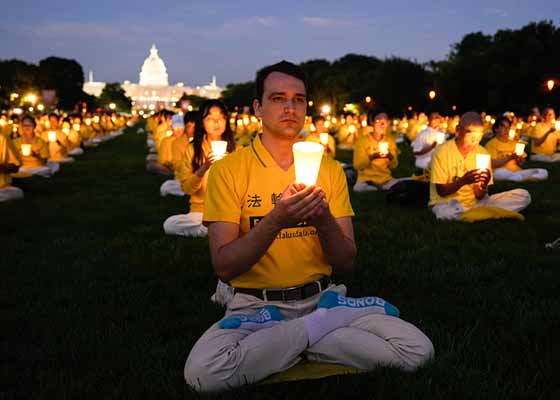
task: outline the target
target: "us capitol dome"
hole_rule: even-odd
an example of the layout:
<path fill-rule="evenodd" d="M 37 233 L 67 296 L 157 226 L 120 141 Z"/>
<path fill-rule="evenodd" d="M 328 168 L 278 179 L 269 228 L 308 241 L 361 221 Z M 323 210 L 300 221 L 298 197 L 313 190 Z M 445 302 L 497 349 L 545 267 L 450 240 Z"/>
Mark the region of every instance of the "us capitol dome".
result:
<path fill-rule="evenodd" d="M 167 69 L 164 62 L 158 54 L 158 50 L 154 44 L 151 48 L 149 56 L 145 59 L 140 71 L 138 84 L 125 81 L 121 86 L 125 91 L 126 95 L 132 99 L 133 109 L 140 110 L 151 111 L 178 106 L 176 103 L 184 94 L 210 98 L 219 98 L 223 89 L 216 84 L 216 78 L 212 76 L 212 80 L 208 85 L 192 87 L 185 86 L 183 82 L 179 82 L 174 85 L 169 85 Z M 102 82 L 94 82 L 92 71 L 89 71 L 89 81 L 84 83 L 83 91 L 91 95 L 99 96 L 106 84 Z"/>

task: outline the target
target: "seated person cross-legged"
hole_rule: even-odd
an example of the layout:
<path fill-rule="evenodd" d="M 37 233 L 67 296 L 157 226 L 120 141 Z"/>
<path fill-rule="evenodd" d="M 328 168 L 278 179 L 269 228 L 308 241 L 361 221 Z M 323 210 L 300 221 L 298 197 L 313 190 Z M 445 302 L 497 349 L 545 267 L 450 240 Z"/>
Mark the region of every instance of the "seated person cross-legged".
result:
<path fill-rule="evenodd" d="M 190 195 L 190 213 L 174 215 L 166 219 L 163 225 L 166 234 L 199 237 L 207 235 L 207 229 L 202 223 L 202 214 L 204 210 L 204 199 L 209 171 L 216 160 L 224 156 L 226 154 L 214 154 L 212 147 L 212 141 L 223 141 L 227 142 L 226 152 L 230 153 L 236 149 L 233 134 L 228 123 L 229 119 L 226 107 L 220 100 L 209 100 L 203 104 L 201 117 L 203 122 L 196 124 L 193 142 L 188 145 L 184 158 L 177 175 L 184 193 Z"/>
<path fill-rule="evenodd" d="M 483 122 L 481 116 L 474 112 L 467 112 L 462 116 L 458 126 L 455 139 L 448 141 L 437 148 L 432 158 L 430 169 L 430 200 L 429 205 L 438 219 L 458 220 L 463 212 L 473 208 L 482 206 L 495 207 L 517 212 L 523 210 L 530 204 L 531 200 L 529 192 L 523 189 L 516 189 L 488 196 L 488 185 L 493 184 L 490 169 L 479 169 L 477 165 L 477 155 L 486 155 L 489 159 L 489 154 L 479 143 L 483 135 Z"/>
<path fill-rule="evenodd" d="M 546 162 L 560 162 L 560 153 L 557 148 L 560 144 L 560 122 L 555 120 L 555 111 L 551 108 L 546 108 L 543 112 L 544 121 L 536 125 L 533 135 L 533 142 L 531 160 L 533 161 Z"/>
<path fill-rule="evenodd" d="M 495 181 L 504 180 L 519 182 L 524 181 L 531 181 L 546 180 L 548 177 L 548 170 L 539 168 L 529 169 L 522 169 L 523 162 L 526 157 L 524 150 L 518 155 L 516 152 L 516 145 L 524 148 L 524 144 L 519 143 L 511 138 L 516 136 L 510 133 L 511 121 L 506 117 L 502 116 L 497 119 L 492 128 L 495 137 L 486 143 L 485 147 L 491 156 L 492 160 L 493 178 Z"/>
<path fill-rule="evenodd" d="M 0 202 L 21 199 L 24 195 L 22 190 L 17 187 L 11 186 L 12 179 L 11 178 L 11 174 L 17 172 L 22 163 L 19 154 L 10 138 L 0 133 Z"/>
<path fill-rule="evenodd" d="M 395 142 L 386 138 L 385 136 L 388 123 L 388 116 L 384 113 L 379 113 L 374 117 L 373 126 L 373 131 L 361 136 L 357 139 L 354 147 L 353 164 L 358 173 L 357 177 L 357 181 L 353 188 L 354 191 L 358 192 L 382 190 L 388 190 L 394 185 L 403 179 L 396 179 L 392 177 L 391 169 L 397 168 L 398 162 L 398 153 Z"/>
<path fill-rule="evenodd" d="M 184 115 L 178 114 L 174 115 L 172 119 L 173 136 L 165 139 L 161 146 L 161 152 L 167 151 L 171 167 L 174 173 L 174 179 L 167 180 L 161 185 L 160 190 L 161 196 L 173 195 L 178 196 L 184 196 L 185 194 L 182 189 L 179 177 L 179 172 L 185 157 L 186 150 L 194 134 L 195 127 L 198 119 L 198 111 L 190 111 Z M 164 141 L 169 138 L 169 150 L 163 150 L 167 145 Z"/>
<path fill-rule="evenodd" d="M 19 150 L 21 156 L 22 164 L 17 174 L 14 174 L 15 177 L 28 177 L 32 175 L 37 175 L 45 177 L 50 177 L 59 170 L 59 164 L 51 161 L 47 161 L 49 157 L 49 148 L 48 143 L 35 134 L 36 122 L 32 116 L 24 115 L 21 119 L 21 136 L 14 140 L 14 147 Z"/>
<path fill-rule="evenodd" d="M 316 185 L 296 184 L 292 148 L 303 126 L 307 106 L 305 76 L 296 65 L 284 61 L 258 71 L 256 81 L 257 94 L 253 104 L 256 114 L 263 120 L 263 130 L 250 145 L 215 163 L 210 172 L 205 200 L 204 223 L 208 225 L 210 249 L 214 271 L 221 280 L 231 285 L 235 295 L 228 302 L 224 318 L 211 326 L 194 345 L 186 361 L 184 372 L 186 382 L 198 392 L 218 392 L 257 382 L 275 373 L 286 370 L 298 363 L 304 355 L 309 360 L 345 365 L 370 371 L 380 365 L 390 365 L 413 371 L 433 356 L 433 344 L 419 329 L 398 317 L 398 310 L 388 302 L 376 297 L 346 298 L 346 286 L 333 284 L 330 279 L 332 271 L 351 272 L 356 252 L 352 223 L 353 213 L 343 171 L 339 164 L 328 156 L 323 156 Z"/>

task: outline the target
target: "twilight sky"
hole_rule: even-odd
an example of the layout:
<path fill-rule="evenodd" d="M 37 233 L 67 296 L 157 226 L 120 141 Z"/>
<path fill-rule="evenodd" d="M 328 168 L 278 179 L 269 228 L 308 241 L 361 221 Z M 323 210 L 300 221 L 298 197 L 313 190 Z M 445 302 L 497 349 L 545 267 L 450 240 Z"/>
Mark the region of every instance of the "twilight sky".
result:
<path fill-rule="evenodd" d="M 317 58 L 325 58 L 332 61 L 350 52 L 384 58 L 392 55 L 422 61 L 443 59 L 449 52 L 451 44 L 457 42 L 467 33 L 477 31 L 492 34 L 498 29 L 519 28 L 531 21 L 548 19 L 560 26 L 560 1 L 471 0 L 459 3 L 438 0 L 381 2 L 372 0 L 272 1 L 227 0 L 201 1 L 138 0 L 132 1 L 98 0 L 94 1 L 68 0 L 14 0 L 2 5 L 2 23 L 0 27 L 0 59 L 15 58 L 34 63 L 51 55 L 74 59 L 82 65 L 85 75 L 92 68 L 96 81 L 110 82 L 127 80 L 138 82 L 139 71 L 152 43 L 156 44 L 168 70 L 170 83 L 182 81 L 189 86 L 206 84 L 215 74 L 220 86 L 254 79 L 255 71 L 262 66 L 284 59 L 296 62 Z"/>

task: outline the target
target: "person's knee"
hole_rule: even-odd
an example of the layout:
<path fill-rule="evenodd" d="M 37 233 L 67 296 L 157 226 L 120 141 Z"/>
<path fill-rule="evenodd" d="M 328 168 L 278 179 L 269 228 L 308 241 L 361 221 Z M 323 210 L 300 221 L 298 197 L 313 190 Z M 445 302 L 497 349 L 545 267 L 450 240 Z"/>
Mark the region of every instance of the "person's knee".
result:
<path fill-rule="evenodd" d="M 515 193 L 516 197 L 520 199 L 520 201 L 524 207 L 524 208 L 528 206 L 531 202 L 531 196 L 529 192 L 525 189 L 514 189 L 513 192 Z"/>
<path fill-rule="evenodd" d="M 216 360 L 212 359 L 211 352 L 197 350 L 196 345 L 188 356 L 184 369 L 184 378 L 187 384 L 195 391 L 201 393 L 213 393 L 223 391 L 228 389 L 228 387 L 224 380 L 212 373 L 212 366 Z"/>

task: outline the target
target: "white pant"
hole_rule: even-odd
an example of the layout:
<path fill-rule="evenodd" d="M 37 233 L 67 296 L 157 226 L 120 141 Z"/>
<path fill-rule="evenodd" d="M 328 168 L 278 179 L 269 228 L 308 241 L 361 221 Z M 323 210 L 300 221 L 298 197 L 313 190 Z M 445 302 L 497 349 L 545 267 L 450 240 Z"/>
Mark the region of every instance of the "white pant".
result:
<path fill-rule="evenodd" d="M 199 212 L 190 212 L 192 213 L 176 215 L 167 218 L 163 225 L 164 230 L 166 234 L 171 235 L 189 236 L 198 237 L 203 237 L 207 236 L 208 229 L 202 224 L 203 213 Z"/>
<path fill-rule="evenodd" d="M 410 371 L 414 370 L 432 357 L 434 353 L 433 345 L 426 335 L 413 325 L 399 318 L 378 314 L 372 314 L 356 319 L 347 327 L 337 329 L 328 334 L 311 347 L 308 346 L 308 332 L 301 317 L 315 310 L 321 294 L 300 301 L 282 302 L 267 302 L 246 294 L 235 294 L 226 311 L 226 316 L 234 313 L 251 314 L 268 303 L 277 306 L 286 320 L 277 325 L 254 332 L 244 329 L 220 329 L 217 323 L 211 326 L 194 345 L 185 364 L 184 375 L 187 383 L 196 390 L 202 392 L 217 392 L 257 382 L 275 373 L 286 370 L 299 362 L 303 352 L 309 360 L 327 363 L 336 363 L 366 370 L 371 370 L 380 365 L 391 365 Z M 328 288 L 344 295 L 347 289 L 344 285 L 332 286 Z"/>
<path fill-rule="evenodd" d="M 84 152 L 82 148 L 78 147 L 72 150 L 67 153 L 72 156 L 76 155 L 80 155 L 84 154 Z"/>
<path fill-rule="evenodd" d="M 160 194 L 164 197 L 168 195 L 183 196 L 185 195 L 178 180 L 167 180 L 161 185 L 160 190 Z"/>
<path fill-rule="evenodd" d="M 158 159 L 158 158 L 157 154 L 153 154 L 151 153 L 146 156 L 146 161 L 157 161 Z"/>
<path fill-rule="evenodd" d="M 549 163 L 560 162 L 560 153 L 555 153 L 551 155 L 538 154 L 534 154 L 530 156 L 530 160 L 532 161 L 547 162 Z"/>
<path fill-rule="evenodd" d="M 20 199 L 24 197 L 24 193 L 20 188 L 12 186 L 6 186 L 8 187 L 1 188 L 0 191 L 0 202 L 3 202 L 12 200 L 16 200 Z"/>
<path fill-rule="evenodd" d="M 548 171 L 545 169 L 536 168 L 534 169 L 523 169 L 516 172 L 512 172 L 506 168 L 500 168 L 493 171 L 493 178 L 497 181 L 504 180 L 517 182 L 528 181 L 540 181 L 548 179 Z"/>
<path fill-rule="evenodd" d="M 484 198 L 476 203 L 472 208 L 483 206 L 488 206 L 502 208 L 511 211 L 518 212 L 526 208 L 531 202 L 531 197 L 528 191 L 524 189 L 514 189 L 509 191 L 498 193 Z M 448 202 L 437 204 L 432 207 L 432 211 L 436 216 L 437 219 L 450 220 L 458 220 L 463 212 L 469 209 L 464 207 L 455 199 Z"/>
<path fill-rule="evenodd" d="M 417 168 L 422 169 L 426 169 L 430 163 L 431 161 L 431 157 L 425 157 L 423 158 L 416 158 L 415 165 Z"/>
<path fill-rule="evenodd" d="M 65 158 L 57 159 L 50 159 L 49 162 L 58 163 L 72 163 L 76 160 L 74 158 L 70 157 L 63 157 Z"/>
<path fill-rule="evenodd" d="M 45 166 L 30 169 L 20 168 L 18 172 L 29 173 L 29 174 L 38 175 L 47 178 L 49 178 L 57 172 L 58 172 L 60 168 L 60 164 L 56 162 L 48 161 Z"/>
<path fill-rule="evenodd" d="M 356 192 L 362 192 L 382 190 L 384 191 L 388 190 L 393 186 L 399 182 L 405 180 L 409 180 L 410 178 L 407 177 L 403 178 L 394 178 L 382 184 L 378 184 L 377 186 L 367 183 L 366 181 L 358 182 L 354 185 L 353 190 Z"/>

